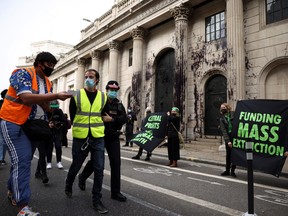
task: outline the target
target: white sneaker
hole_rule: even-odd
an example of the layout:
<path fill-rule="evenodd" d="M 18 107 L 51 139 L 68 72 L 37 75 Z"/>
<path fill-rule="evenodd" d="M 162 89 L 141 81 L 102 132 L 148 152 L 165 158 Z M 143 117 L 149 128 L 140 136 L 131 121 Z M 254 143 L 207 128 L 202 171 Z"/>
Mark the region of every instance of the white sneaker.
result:
<path fill-rule="evenodd" d="M 52 167 L 52 164 L 51 163 L 47 163 L 47 164 L 46 168 L 49 169 L 53 168 Z"/>
<path fill-rule="evenodd" d="M 32 209 L 27 206 L 26 206 L 23 208 L 22 209 L 17 215 L 18 216 L 40 216 L 40 213 L 36 212 L 33 212 Z"/>
<path fill-rule="evenodd" d="M 58 162 L 57 165 L 58 169 L 62 169 L 63 167 L 62 163 L 60 162 Z"/>

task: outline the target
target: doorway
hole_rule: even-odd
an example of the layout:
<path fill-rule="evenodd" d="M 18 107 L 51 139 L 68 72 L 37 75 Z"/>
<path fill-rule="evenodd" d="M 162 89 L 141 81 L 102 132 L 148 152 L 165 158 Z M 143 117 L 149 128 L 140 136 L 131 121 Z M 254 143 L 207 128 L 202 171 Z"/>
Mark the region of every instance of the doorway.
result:
<path fill-rule="evenodd" d="M 165 112 L 170 111 L 173 105 L 173 97 L 174 97 L 173 93 L 175 66 L 175 54 L 174 49 L 170 49 L 166 51 L 159 57 L 159 58 L 156 63 L 156 69 L 155 90 L 155 112 Z"/>
<path fill-rule="evenodd" d="M 227 78 L 222 75 L 215 75 L 208 79 L 208 80 L 206 84 L 205 91 L 205 107 L 204 128 L 204 134 L 207 135 L 212 135 L 219 136 L 221 135 L 219 127 L 219 122 L 220 114 L 219 110 L 222 103 L 227 102 Z"/>

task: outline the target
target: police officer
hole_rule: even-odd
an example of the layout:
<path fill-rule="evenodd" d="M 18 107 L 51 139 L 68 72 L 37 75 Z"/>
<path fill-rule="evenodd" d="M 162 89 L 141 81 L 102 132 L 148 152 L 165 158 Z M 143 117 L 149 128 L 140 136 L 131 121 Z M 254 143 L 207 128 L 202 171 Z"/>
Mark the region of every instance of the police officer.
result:
<path fill-rule="evenodd" d="M 105 126 L 105 135 L 104 139 L 105 143 L 105 147 L 107 151 L 110 163 L 111 173 L 110 185 L 111 187 L 111 198 L 117 200 L 121 202 L 125 202 L 126 198 L 120 191 L 121 187 L 120 180 L 120 169 L 121 165 L 120 152 L 120 141 L 119 137 L 121 128 L 126 122 L 126 113 L 125 109 L 123 105 L 117 98 L 118 90 L 120 89 L 119 85 L 117 81 L 112 80 L 107 83 L 106 88 L 107 98 L 107 102 L 103 110 L 105 114 L 102 118 Z M 92 165 L 92 161 L 88 161 L 83 171 L 79 176 L 79 186 L 81 190 L 85 190 L 85 182 L 88 177 L 92 174 L 93 170 L 91 169 Z"/>

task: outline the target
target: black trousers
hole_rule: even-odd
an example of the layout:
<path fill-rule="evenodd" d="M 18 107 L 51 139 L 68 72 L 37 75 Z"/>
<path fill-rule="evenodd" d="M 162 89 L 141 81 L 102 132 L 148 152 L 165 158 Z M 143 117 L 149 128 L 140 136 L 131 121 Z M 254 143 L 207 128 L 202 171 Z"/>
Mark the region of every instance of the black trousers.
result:
<path fill-rule="evenodd" d="M 142 156 L 143 150 L 144 149 L 140 147 L 137 154 L 139 157 Z M 145 157 L 149 157 L 147 158 L 151 157 L 152 153 L 151 152 L 147 152 L 147 156 Z"/>
<path fill-rule="evenodd" d="M 52 159 L 52 157 L 53 147 L 55 146 L 56 153 L 56 157 L 57 163 L 60 162 L 61 162 L 62 154 L 62 137 L 61 133 L 57 133 L 53 134 L 53 139 L 50 144 L 48 149 L 47 156 L 47 163 L 51 163 Z"/>
<path fill-rule="evenodd" d="M 52 140 L 43 140 L 39 141 L 32 141 L 32 151 L 33 155 L 37 147 L 39 153 L 39 157 L 37 166 L 36 171 L 36 172 L 40 172 L 44 174 L 46 174 L 46 157 L 51 141 Z"/>
<path fill-rule="evenodd" d="M 227 142 L 226 144 L 225 142 L 226 154 L 226 171 L 229 172 L 230 172 L 230 166 L 231 168 L 231 172 L 234 172 L 236 168 L 236 167 L 237 166 L 232 164 L 231 166 L 231 156 L 232 148 L 229 147 Z"/>

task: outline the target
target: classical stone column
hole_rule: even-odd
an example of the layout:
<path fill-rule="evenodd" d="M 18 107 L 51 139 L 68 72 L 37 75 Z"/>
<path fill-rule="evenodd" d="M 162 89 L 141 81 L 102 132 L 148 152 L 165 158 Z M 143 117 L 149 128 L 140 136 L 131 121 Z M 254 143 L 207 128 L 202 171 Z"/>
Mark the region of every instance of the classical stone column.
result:
<path fill-rule="evenodd" d="M 117 41 L 113 40 L 108 43 L 109 51 L 110 49 L 109 58 L 109 80 L 117 80 L 118 82 L 118 58 L 120 43 Z"/>
<path fill-rule="evenodd" d="M 230 104 L 235 108 L 237 100 L 245 99 L 245 59 L 244 36 L 243 4 L 242 0 L 226 0 L 227 22 L 227 33 L 228 55 L 227 59 L 228 63 L 228 98 Z"/>
<path fill-rule="evenodd" d="M 75 73 L 75 89 L 80 89 L 84 87 L 84 82 L 85 70 L 86 60 L 82 58 L 77 58 L 79 59 L 76 59 L 78 65 L 78 69 Z"/>
<path fill-rule="evenodd" d="M 92 68 L 98 71 L 98 72 L 100 76 L 100 80 L 102 80 L 103 76 L 103 71 L 99 71 L 99 67 L 102 55 L 102 52 L 98 50 L 94 50 L 90 52 L 90 54 L 92 58 Z M 97 88 L 100 89 L 101 89 L 102 85 L 100 84 L 103 82 L 99 82 Z"/>
<path fill-rule="evenodd" d="M 131 94 L 132 98 L 132 102 L 133 108 L 137 115 L 140 114 L 140 109 L 141 107 L 145 107 L 145 94 L 143 86 L 144 84 L 143 82 L 145 75 L 143 72 L 143 50 L 144 38 L 146 31 L 144 28 L 140 27 L 136 27 L 130 31 L 130 33 L 133 39 L 133 45 L 132 66 L 133 70 L 132 83 L 132 90 Z M 141 119 L 139 115 L 137 119 Z"/>
<path fill-rule="evenodd" d="M 52 82 L 53 92 L 56 93 L 58 92 L 58 79 L 54 79 Z"/>
<path fill-rule="evenodd" d="M 99 73 L 99 66 L 101 58 L 101 51 L 97 50 L 92 50 L 90 54 L 92 58 L 92 69 L 94 69 L 98 71 Z"/>
<path fill-rule="evenodd" d="M 56 92 L 65 91 L 66 91 L 67 86 L 66 82 L 67 84 L 67 77 L 68 76 L 64 75 L 58 78 L 58 91 Z M 64 111 L 62 112 L 67 112 L 66 106 L 67 108 L 68 106 L 69 100 L 65 100 L 65 101 L 58 100 L 59 102 L 59 104 L 61 108 Z"/>
<path fill-rule="evenodd" d="M 178 106 L 182 113 L 182 118 L 186 119 L 185 114 L 187 113 L 185 104 L 187 104 L 187 94 L 185 90 L 186 88 L 187 65 L 188 53 L 188 39 L 187 35 L 188 29 L 188 21 L 189 9 L 182 4 L 174 8 L 170 10 L 170 11 L 174 18 L 175 22 L 175 74 L 174 81 L 175 79 L 174 90 L 175 88 L 174 97 L 174 106 Z"/>

